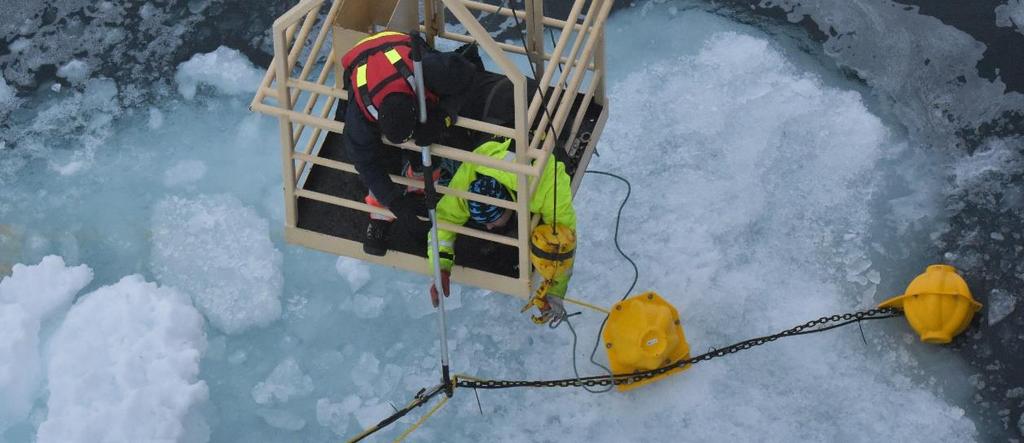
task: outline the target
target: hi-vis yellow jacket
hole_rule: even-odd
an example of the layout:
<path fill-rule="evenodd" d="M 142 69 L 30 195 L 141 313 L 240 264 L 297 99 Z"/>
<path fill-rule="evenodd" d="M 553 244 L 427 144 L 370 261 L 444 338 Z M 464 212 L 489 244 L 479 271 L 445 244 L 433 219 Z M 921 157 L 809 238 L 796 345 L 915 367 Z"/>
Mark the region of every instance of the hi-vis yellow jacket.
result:
<path fill-rule="evenodd" d="M 543 223 L 549 224 L 556 219 L 558 224 L 566 225 L 575 232 L 576 226 L 576 216 L 572 202 L 571 179 L 565 171 L 564 163 L 556 162 L 554 158 L 549 158 L 543 171 L 536 191 L 529 203 L 530 213 L 540 213 Z M 460 166 L 447 187 L 466 192 L 479 173 L 494 178 L 504 185 L 515 198 L 517 191 L 518 183 L 516 174 L 484 166 L 464 162 Z M 463 226 L 468 221 L 470 215 L 467 200 L 451 195 L 444 195 L 437 205 L 437 220 Z M 440 265 L 443 270 L 450 270 L 454 261 L 454 245 L 457 234 L 448 230 L 438 229 Z M 484 142 L 472 152 L 494 158 L 514 161 L 515 153 L 509 151 L 511 139 Z M 570 270 L 563 275 L 557 276 L 548 294 L 564 298 L 571 273 Z M 433 266 L 433 258 L 430 235 L 428 232 L 427 245 L 428 262 Z M 555 171 L 557 167 L 557 207 L 555 209 Z"/>

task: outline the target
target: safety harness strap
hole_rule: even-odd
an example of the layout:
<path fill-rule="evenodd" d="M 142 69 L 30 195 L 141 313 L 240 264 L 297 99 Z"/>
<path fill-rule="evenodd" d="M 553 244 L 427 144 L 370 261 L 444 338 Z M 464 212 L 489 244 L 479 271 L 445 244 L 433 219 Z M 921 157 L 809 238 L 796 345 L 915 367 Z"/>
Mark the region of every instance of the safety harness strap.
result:
<path fill-rule="evenodd" d="M 376 120 L 379 114 L 371 98 L 392 82 L 404 79 L 413 91 L 416 78 L 394 46 L 400 45 L 411 46 L 407 43 L 397 43 L 393 44 L 384 44 L 368 51 L 364 54 L 371 53 L 376 54 L 382 51 L 396 71 L 396 72 L 377 83 L 372 90 L 368 87 L 366 59 L 369 55 L 361 55 L 355 60 L 365 62 L 356 66 L 356 87 L 361 100 L 367 111 Z"/>
<path fill-rule="evenodd" d="M 564 252 L 549 252 L 545 251 L 536 244 L 531 242 L 531 253 L 536 256 L 543 259 L 553 261 L 565 261 L 574 257 L 575 248 Z"/>

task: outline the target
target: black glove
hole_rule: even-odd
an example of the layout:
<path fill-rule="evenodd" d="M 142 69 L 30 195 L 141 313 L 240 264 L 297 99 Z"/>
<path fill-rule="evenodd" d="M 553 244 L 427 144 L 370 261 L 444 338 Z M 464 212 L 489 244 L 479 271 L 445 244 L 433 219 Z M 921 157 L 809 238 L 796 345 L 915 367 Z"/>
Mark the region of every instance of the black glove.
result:
<path fill-rule="evenodd" d="M 455 119 L 452 117 L 440 107 L 428 107 L 428 113 L 426 123 L 418 124 L 413 134 L 414 138 L 415 144 L 419 146 L 426 146 L 431 144 L 440 142 L 445 130 L 454 124 Z"/>
<path fill-rule="evenodd" d="M 388 209 L 392 211 L 398 219 L 406 220 L 408 222 L 415 222 L 417 216 L 426 216 L 426 209 L 422 200 L 411 195 L 407 194 L 396 198 L 388 205 Z"/>

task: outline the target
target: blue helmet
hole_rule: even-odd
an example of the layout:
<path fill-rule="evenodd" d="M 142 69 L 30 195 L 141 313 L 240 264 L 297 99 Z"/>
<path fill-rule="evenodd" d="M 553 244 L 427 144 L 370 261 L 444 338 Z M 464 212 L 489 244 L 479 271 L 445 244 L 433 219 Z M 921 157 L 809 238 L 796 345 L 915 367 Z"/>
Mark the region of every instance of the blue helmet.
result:
<path fill-rule="evenodd" d="M 505 200 L 511 200 L 511 196 L 508 190 L 499 181 L 492 177 L 484 175 L 479 175 L 477 179 L 472 182 L 469 188 L 471 192 L 487 196 Z M 468 200 L 468 205 L 471 219 L 477 223 L 482 224 L 490 223 L 500 218 L 505 209 L 500 207 L 472 200 Z"/>

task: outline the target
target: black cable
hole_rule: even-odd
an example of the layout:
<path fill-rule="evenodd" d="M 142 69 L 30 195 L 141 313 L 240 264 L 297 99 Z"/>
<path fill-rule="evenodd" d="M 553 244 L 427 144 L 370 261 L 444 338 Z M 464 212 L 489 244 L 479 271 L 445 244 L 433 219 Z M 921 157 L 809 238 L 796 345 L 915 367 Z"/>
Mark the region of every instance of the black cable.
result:
<path fill-rule="evenodd" d="M 627 193 L 619 207 L 616 218 L 614 241 L 615 246 L 620 255 L 626 259 L 631 265 L 634 271 L 634 277 L 629 287 L 620 299 L 620 301 L 624 300 L 633 290 L 638 281 L 639 271 L 635 261 L 624 252 L 621 247 L 618 234 L 621 223 L 622 212 L 631 194 L 631 185 L 628 180 L 615 174 L 602 171 L 590 170 L 586 170 L 585 173 L 590 173 L 599 175 L 603 175 L 615 178 L 626 184 L 627 188 Z M 600 345 L 601 335 L 608 319 L 606 314 L 596 335 L 595 343 L 589 358 L 590 362 L 594 365 L 604 370 L 611 377 L 613 373 L 610 368 L 603 365 L 595 360 L 596 353 Z M 580 378 L 576 357 L 576 352 L 578 337 L 574 328 L 570 321 L 566 317 L 565 322 L 569 326 L 572 337 L 572 362 L 574 373 L 576 378 Z M 593 389 L 588 386 L 583 386 L 589 393 L 603 393 L 611 391 L 614 386 L 610 386 L 604 389 Z"/>
<path fill-rule="evenodd" d="M 593 170 L 586 170 L 585 173 L 608 176 L 615 178 L 623 182 L 627 187 L 627 192 L 620 205 L 617 212 L 615 228 L 613 239 L 615 247 L 619 254 L 629 262 L 633 268 L 634 272 L 634 277 L 629 287 L 624 293 L 619 302 L 628 297 L 635 287 L 638 281 L 639 274 L 639 270 L 637 265 L 633 259 L 623 251 L 619 242 L 619 233 L 621 222 L 622 212 L 626 203 L 631 195 L 631 185 L 628 180 L 618 175 L 608 172 Z M 591 353 L 589 359 L 592 364 L 602 369 L 611 376 L 613 371 L 595 360 L 596 353 L 600 345 L 601 335 L 609 317 L 607 314 L 602 322 L 596 335 L 595 342 Z M 613 387 L 609 386 L 606 390 L 592 390 L 587 387 L 587 391 L 593 393 L 602 393 L 610 391 Z M 575 357 L 575 344 L 574 342 L 573 358 L 574 370 L 576 370 Z"/>
<path fill-rule="evenodd" d="M 534 80 L 539 82 L 538 74 L 535 65 L 529 56 L 530 52 L 526 44 L 523 27 L 514 8 L 510 7 L 510 11 L 519 31 L 522 48 L 526 54 Z M 545 113 L 548 118 L 546 132 L 550 129 L 550 136 L 555 137 L 555 150 L 560 149 L 558 137 L 559 136 L 553 125 L 553 117 L 548 109 L 548 99 L 541 86 L 538 82 L 538 90 L 542 99 L 542 107 Z M 557 164 L 553 166 L 554 193 L 552 213 L 553 214 L 552 227 L 553 234 L 557 237 L 557 207 L 558 195 Z M 501 8 L 500 6 L 497 13 L 500 13 Z M 524 1 L 524 9 L 527 8 Z M 562 69 L 560 63 L 558 68 Z M 506 3 L 503 1 L 502 6 Z"/>
<path fill-rule="evenodd" d="M 617 250 L 632 266 L 634 270 L 634 278 L 629 288 L 619 300 L 623 300 L 632 292 L 638 280 L 639 274 L 638 266 L 622 249 L 618 240 L 618 235 L 622 211 L 631 194 L 631 184 L 623 177 L 608 172 L 588 170 L 584 172 L 613 177 L 622 181 L 627 185 L 627 193 L 620 206 L 617 214 L 614 241 Z M 594 359 L 601 340 L 601 335 L 609 317 L 605 316 L 598 331 L 596 340 L 589 359 L 592 364 L 602 369 L 611 376 L 614 372 Z M 541 88 L 537 87 L 542 99 L 542 106 L 548 118 L 546 130 L 550 130 L 551 136 L 555 137 L 555 149 L 558 149 L 558 135 L 553 126 L 553 119 L 547 105 L 549 100 Z M 522 25 L 514 8 L 509 7 L 520 34 L 522 47 L 525 53 L 530 54 L 523 33 Z M 579 377 L 575 351 L 577 343 L 577 336 L 570 322 L 565 318 L 573 337 L 573 351 L 572 356 L 574 373 Z M 555 192 L 553 213 L 557 215 L 557 164 L 554 169 L 555 177 Z M 530 68 L 535 80 L 539 81 L 535 64 L 530 60 Z M 612 387 L 602 390 L 593 390 L 585 386 L 588 392 L 595 393 L 602 393 L 610 391 Z M 507 2 L 503 1 L 498 10 L 498 14 Z M 549 35 L 554 45 L 554 34 L 550 31 Z M 561 62 L 556 62 L 561 73 Z"/>

